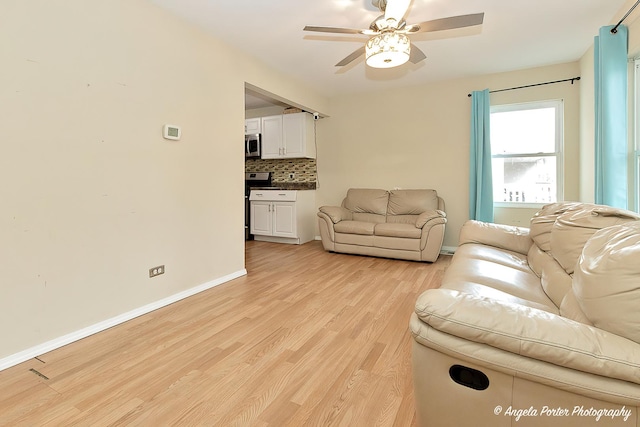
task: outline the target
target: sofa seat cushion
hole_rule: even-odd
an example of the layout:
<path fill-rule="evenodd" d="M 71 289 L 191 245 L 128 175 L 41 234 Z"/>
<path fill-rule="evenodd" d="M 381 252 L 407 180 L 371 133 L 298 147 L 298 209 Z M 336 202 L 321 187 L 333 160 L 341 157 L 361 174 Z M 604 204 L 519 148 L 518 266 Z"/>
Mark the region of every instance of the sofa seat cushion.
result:
<path fill-rule="evenodd" d="M 519 299 L 533 303 L 527 305 L 537 308 L 543 308 L 547 311 L 558 314 L 558 308 L 546 294 L 540 284 L 540 279 L 528 266 L 527 255 L 479 244 L 464 244 L 458 248 L 451 264 L 443 277 L 443 288 L 453 289 L 464 291 L 467 286 L 475 284 L 487 286 L 487 291 L 495 290 L 503 292 Z"/>
<path fill-rule="evenodd" d="M 365 235 L 373 235 L 376 224 L 371 222 L 357 221 L 340 221 L 334 225 L 334 229 L 336 233 L 352 234 Z"/>
<path fill-rule="evenodd" d="M 417 239 L 421 239 L 421 229 L 417 228 L 413 224 L 399 223 L 381 223 L 375 225 L 374 232 L 375 236 L 382 236 L 395 237 Z"/>

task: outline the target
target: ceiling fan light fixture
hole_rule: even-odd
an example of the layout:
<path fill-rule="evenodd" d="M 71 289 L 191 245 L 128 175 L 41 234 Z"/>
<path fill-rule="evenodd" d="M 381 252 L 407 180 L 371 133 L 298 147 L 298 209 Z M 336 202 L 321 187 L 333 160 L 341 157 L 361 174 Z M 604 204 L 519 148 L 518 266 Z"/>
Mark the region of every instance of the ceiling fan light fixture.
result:
<path fill-rule="evenodd" d="M 411 48 L 410 41 L 406 35 L 394 32 L 385 32 L 371 37 L 366 44 L 365 48 L 366 60 L 366 65 L 376 68 L 389 68 L 399 66 L 405 63 L 409 60 Z"/>

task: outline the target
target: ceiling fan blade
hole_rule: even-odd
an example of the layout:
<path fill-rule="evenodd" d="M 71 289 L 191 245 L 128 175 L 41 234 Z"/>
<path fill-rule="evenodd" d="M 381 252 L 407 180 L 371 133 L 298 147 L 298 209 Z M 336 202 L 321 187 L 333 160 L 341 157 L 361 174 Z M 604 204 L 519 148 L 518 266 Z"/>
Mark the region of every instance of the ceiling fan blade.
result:
<path fill-rule="evenodd" d="M 478 25 L 482 24 L 483 22 L 484 13 L 479 13 L 475 14 L 471 14 L 450 17 L 423 22 L 422 23 L 408 26 L 404 29 L 408 33 L 413 33 L 430 32 L 453 29 Z"/>
<path fill-rule="evenodd" d="M 365 47 L 363 46 L 352 53 L 336 64 L 336 66 L 343 66 L 347 65 L 365 53 Z"/>
<path fill-rule="evenodd" d="M 313 26 L 305 26 L 303 30 L 308 31 L 328 33 L 354 34 L 363 34 L 363 30 L 344 28 L 331 27 Z"/>
<path fill-rule="evenodd" d="M 423 51 L 418 48 L 415 44 L 412 44 L 410 54 L 409 61 L 415 64 L 427 58 Z"/>
<path fill-rule="evenodd" d="M 401 22 L 409 7 L 411 0 L 387 0 L 385 8 L 385 20 L 393 19 L 397 22 Z"/>

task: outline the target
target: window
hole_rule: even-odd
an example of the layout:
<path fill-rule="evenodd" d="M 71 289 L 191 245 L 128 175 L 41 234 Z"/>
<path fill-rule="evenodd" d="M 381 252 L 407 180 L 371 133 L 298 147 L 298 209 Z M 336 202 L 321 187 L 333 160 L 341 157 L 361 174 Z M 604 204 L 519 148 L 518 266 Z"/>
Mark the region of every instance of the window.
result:
<path fill-rule="evenodd" d="M 563 105 L 561 100 L 503 105 L 491 107 L 490 129 L 491 135 L 493 191 L 495 206 L 524 207 L 535 207 L 563 199 L 562 175 Z"/>

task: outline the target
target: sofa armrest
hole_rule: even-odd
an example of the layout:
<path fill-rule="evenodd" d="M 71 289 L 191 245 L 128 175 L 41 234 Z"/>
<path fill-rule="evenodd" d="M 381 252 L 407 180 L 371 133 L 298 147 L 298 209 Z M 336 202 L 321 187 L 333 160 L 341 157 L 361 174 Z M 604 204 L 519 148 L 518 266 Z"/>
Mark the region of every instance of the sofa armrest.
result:
<path fill-rule="evenodd" d="M 512 353 L 563 367 L 640 384 L 640 344 L 611 333 L 542 310 L 447 289 L 434 289 L 424 292 L 418 299 L 415 311 L 420 320 L 437 330 L 470 341 L 483 344 Z"/>
<path fill-rule="evenodd" d="M 416 218 L 416 222 L 415 224 L 416 228 L 423 228 L 425 224 L 431 221 L 436 220 L 434 223 L 446 223 L 446 212 L 439 210 L 428 210 L 423 212 Z"/>
<path fill-rule="evenodd" d="M 477 243 L 495 247 L 515 252 L 526 255 L 528 252 L 533 242 L 529 234 L 529 228 L 489 223 L 473 220 L 468 220 L 463 226 L 460 232 L 459 245 L 467 243 Z"/>
<path fill-rule="evenodd" d="M 339 222 L 342 220 L 352 220 L 353 215 L 352 212 L 345 208 L 337 206 L 320 206 L 319 211 L 329 216 L 331 220 L 334 224 Z"/>

